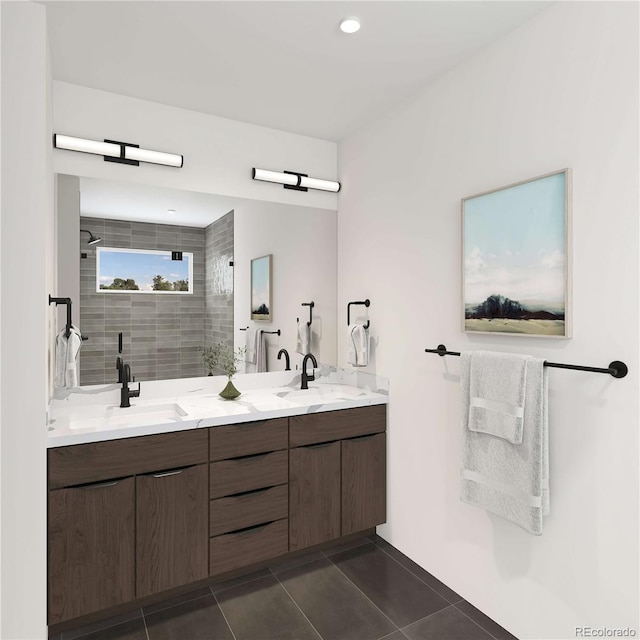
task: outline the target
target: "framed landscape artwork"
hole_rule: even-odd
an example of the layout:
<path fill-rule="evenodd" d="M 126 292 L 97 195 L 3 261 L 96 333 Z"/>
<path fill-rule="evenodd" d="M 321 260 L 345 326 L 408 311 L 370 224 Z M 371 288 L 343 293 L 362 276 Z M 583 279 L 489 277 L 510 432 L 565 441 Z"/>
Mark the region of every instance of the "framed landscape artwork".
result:
<path fill-rule="evenodd" d="M 251 319 L 258 321 L 272 321 L 272 254 L 251 260 Z"/>
<path fill-rule="evenodd" d="M 463 332 L 566 338 L 570 338 L 570 214 L 571 176 L 569 168 L 462 199 L 463 307 Z"/>

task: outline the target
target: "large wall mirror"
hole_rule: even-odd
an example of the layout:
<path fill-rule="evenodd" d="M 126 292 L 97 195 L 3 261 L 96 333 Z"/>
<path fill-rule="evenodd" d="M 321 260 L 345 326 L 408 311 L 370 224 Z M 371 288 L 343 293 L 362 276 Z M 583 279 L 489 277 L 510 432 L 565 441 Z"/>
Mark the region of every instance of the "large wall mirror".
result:
<path fill-rule="evenodd" d="M 82 386 L 117 382 L 116 357 L 122 356 L 139 381 L 206 376 L 200 348 L 222 342 L 234 348 L 244 346 L 258 328 L 269 332 L 267 347 L 268 371 L 284 368 L 275 355 L 281 347 L 290 351 L 294 367 L 298 323 L 310 315 L 303 303 L 314 301 L 311 350 L 325 363 L 336 363 L 336 211 L 280 204 L 86 177 L 59 174 L 56 178 L 56 205 L 58 294 L 73 300 L 73 320 L 86 337 L 79 358 L 79 379 Z M 251 260 L 268 254 L 272 256 L 273 310 L 268 323 L 251 320 Z"/>

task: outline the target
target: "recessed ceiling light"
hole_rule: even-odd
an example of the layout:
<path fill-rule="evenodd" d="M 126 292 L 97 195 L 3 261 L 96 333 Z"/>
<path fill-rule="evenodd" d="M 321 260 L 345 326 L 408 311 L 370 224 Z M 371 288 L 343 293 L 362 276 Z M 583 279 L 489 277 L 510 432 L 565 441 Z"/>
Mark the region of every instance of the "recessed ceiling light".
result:
<path fill-rule="evenodd" d="M 168 209 L 167 212 L 171 214 L 177 213 L 176 212 L 176 210 L 174 209 Z"/>
<path fill-rule="evenodd" d="M 343 20 L 340 24 L 340 29 L 345 33 L 351 34 L 357 32 L 360 28 L 360 22 L 355 18 L 348 18 Z"/>

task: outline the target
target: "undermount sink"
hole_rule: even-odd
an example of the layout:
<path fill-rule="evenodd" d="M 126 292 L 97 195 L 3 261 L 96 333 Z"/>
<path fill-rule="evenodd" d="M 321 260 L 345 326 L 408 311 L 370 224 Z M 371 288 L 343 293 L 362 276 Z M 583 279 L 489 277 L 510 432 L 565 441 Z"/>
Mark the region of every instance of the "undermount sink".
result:
<path fill-rule="evenodd" d="M 153 425 L 171 421 L 181 421 L 188 413 L 179 405 L 175 403 L 164 403 L 155 405 L 133 405 L 127 408 L 121 408 L 115 405 L 107 408 L 101 417 L 84 418 L 78 417 L 69 421 L 69 429 L 93 429 L 100 428 L 107 429 L 112 427 Z"/>
<path fill-rule="evenodd" d="M 309 389 L 303 390 L 299 389 L 290 391 L 280 392 L 276 394 L 284 400 L 297 404 L 323 404 L 347 400 L 349 396 L 340 389 L 311 387 Z"/>

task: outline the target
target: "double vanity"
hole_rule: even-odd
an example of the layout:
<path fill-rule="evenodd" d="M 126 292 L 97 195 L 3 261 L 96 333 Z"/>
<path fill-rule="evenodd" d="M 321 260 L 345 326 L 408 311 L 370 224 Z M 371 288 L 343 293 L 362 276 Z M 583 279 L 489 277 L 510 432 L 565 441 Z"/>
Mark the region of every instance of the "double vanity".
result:
<path fill-rule="evenodd" d="M 307 390 L 301 390 L 299 371 L 242 375 L 233 381 L 243 394 L 235 401 L 223 401 L 217 394 L 226 380 L 215 377 L 143 383 L 141 396 L 125 409 L 120 409 L 118 385 L 81 388 L 51 402 L 48 428 L 49 624 L 60 629 L 172 596 L 184 590 L 260 568 L 304 550 L 369 531 L 386 520 L 386 407 L 388 396 L 386 380 L 373 375 L 323 367 Z"/>

